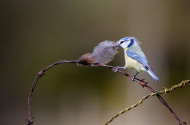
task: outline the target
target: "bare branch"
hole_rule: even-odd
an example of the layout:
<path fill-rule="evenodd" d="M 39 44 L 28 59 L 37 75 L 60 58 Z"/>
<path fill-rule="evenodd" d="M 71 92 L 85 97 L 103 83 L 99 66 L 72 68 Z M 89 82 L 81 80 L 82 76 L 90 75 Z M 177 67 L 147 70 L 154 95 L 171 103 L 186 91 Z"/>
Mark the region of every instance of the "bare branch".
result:
<path fill-rule="evenodd" d="M 39 78 L 43 76 L 47 70 L 48 70 L 52 67 L 59 64 L 68 63 L 76 63 L 74 64 L 78 63 L 78 60 L 69 61 L 65 60 L 62 60 L 58 61 L 46 67 L 37 73 L 37 75 L 33 82 L 32 87 L 29 94 L 28 99 L 28 117 L 27 122 L 28 120 L 28 125 L 32 125 L 33 123 L 33 119 L 31 109 L 31 100 L 33 92 L 36 86 L 39 79 Z"/>
<path fill-rule="evenodd" d="M 167 107 L 175 118 L 179 123 L 179 125 L 186 125 L 184 121 L 183 123 L 178 116 L 171 108 L 163 98 L 161 95 L 158 94 L 156 95 L 157 97 L 160 101 L 162 103 Z M 137 78 L 136 78 L 133 80 L 142 86 L 145 87 L 151 91 L 151 92 L 156 93 L 156 92 L 152 87 L 147 84 L 149 82 L 145 82 L 144 79 L 141 80 Z M 118 70 L 119 73 L 121 73 L 130 79 L 134 76 L 131 76 L 125 72 L 121 70 Z M 111 66 L 102 64 L 97 64 L 97 65 L 109 68 L 112 68 L 114 70 L 116 67 Z"/>
<path fill-rule="evenodd" d="M 187 80 L 183 81 L 180 83 L 171 87 L 172 88 L 166 89 L 166 88 L 162 91 L 156 93 L 152 93 L 145 96 L 136 103 L 127 108 L 126 108 L 115 115 L 108 121 L 107 121 L 105 125 L 108 125 L 109 124 L 115 119 L 122 114 L 125 113 L 130 110 L 140 105 L 141 104 L 147 99 L 153 96 L 166 93 L 169 93 L 175 90 L 175 89 L 184 87 L 186 84 L 190 83 L 190 80 Z M 185 124 L 187 123 L 183 122 L 184 125 L 187 125 Z"/>
<path fill-rule="evenodd" d="M 94 62 L 94 58 L 91 57 L 90 54 L 85 54 L 78 59 L 80 60 L 76 60 L 70 61 L 64 60 L 58 61 L 46 67 L 39 72 L 38 73 L 36 77 L 33 82 L 32 87 L 29 94 L 28 99 L 28 117 L 27 122 L 28 120 L 28 125 L 32 125 L 33 123 L 33 119 L 31 109 L 31 102 L 32 94 L 36 86 L 38 81 L 44 74 L 44 73 L 54 66 L 59 64 L 68 63 L 72 63 L 81 65 L 90 66 L 94 65 L 103 67 L 110 68 L 113 70 L 117 67 L 107 65 Z M 176 114 L 170 107 L 162 97 L 158 94 L 156 94 L 156 95 L 161 102 L 168 108 L 179 123 L 181 125 L 185 125 L 185 122 L 182 122 Z M 156 91 L 150 86 L 146 84 L 149 82 L 145 82 L 144 80 L 141 80 L 137 78 L 136 78 L 133 80 L 142 86 L 148 88 L 151 92 L 156 93 Z M 127 77 L 131 79 L 133 77 L 123 71 L 122 70 L 118 70 L 119 73 L 121 73 Z"/>

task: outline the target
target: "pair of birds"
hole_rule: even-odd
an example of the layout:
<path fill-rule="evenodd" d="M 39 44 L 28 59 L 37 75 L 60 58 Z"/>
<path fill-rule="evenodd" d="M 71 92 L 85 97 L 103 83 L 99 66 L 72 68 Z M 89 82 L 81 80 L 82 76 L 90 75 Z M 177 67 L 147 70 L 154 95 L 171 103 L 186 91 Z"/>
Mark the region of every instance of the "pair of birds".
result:
<path fill-rule="evenodd" d="M 149 75 L 153 77 L 156 81 L 160 81 L 158 77 L 150 70 L 152 70 L 145 55 L 141 49 L 139 45 L 140 44 L 136 38 L 132 37 L 125 37 L 121 39 L 117 42 L 118 46 L 123 48 L 124 50 L 125 62 L 125 66 L 123 67 L 116 66 L 118 67 L 115 69 L 115 72 L 117 72 L 117 70 L 121 68 L 126 69 L 130 69 L 136 72 L 138 72 L 133 76 L 132 81 L 136 77 L 139 72 L 141 72 L 145 71 L 149 73 Z"/>

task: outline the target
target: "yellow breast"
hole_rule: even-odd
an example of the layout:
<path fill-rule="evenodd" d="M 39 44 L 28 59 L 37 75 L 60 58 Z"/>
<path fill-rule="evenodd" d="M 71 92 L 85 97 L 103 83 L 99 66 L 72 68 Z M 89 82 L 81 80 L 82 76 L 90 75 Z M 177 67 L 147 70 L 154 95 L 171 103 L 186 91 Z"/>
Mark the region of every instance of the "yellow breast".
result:
<path fill-rule="evenodd" d="M 142 66 L 142 64 L 128 56 L 127 57 L 127 53 L 126 55 L 127 47 L 124 51 L 125 57 L 125 66 L 124 67 L 135 71 L 140 72 L 145 71 L 145 70 Z"/>

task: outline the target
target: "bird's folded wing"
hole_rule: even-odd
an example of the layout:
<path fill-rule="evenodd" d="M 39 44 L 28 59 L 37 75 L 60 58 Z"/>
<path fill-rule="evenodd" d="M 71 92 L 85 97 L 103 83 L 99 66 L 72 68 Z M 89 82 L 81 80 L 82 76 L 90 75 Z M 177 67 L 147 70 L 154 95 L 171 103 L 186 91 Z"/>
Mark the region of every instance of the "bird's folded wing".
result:
<path fill-rule="evenodd" d="M 129 57 L 135 60 L 144 65 L 146 70 L 148 70 L 150 68 L 151 70 L 151 68 L 148 63 L 148 60 L 145 58 L 141 56 L 136 53 L 132 52 L 128 50 L 127 49 L 126 53 Z"/>

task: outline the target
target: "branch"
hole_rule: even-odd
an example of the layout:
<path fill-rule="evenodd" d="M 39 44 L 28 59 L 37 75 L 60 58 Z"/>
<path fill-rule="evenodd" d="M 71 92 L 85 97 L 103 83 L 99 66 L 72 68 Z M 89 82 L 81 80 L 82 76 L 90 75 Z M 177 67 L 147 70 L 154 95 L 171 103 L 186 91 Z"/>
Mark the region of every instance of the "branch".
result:
<path fill-rule="evenodd" d="M 28 120 L 28 125 L 32 125 L 33 123 L 33 119 L 31 109 L 31 100 L 33 92 L 36 86 L 39 79 L 40 78 L 44 75 L 46 71 L 50 69 L 52 67 L 59 64 L 68 63 L 75 63 L 75 64 L 79 61 L 77 60 L 69 61 L 65 60 L 62 60 L 58 61 L 46 67 L 37 73 L 37 75 L 33 82 L 32 87 L 29 94 L 28 99 L 28 117 L 27 122 Z"/>
<path fill-rule="evenodd" d="M 113 71 L 116 67 L 103 64 L 97 63 L 93 63 L 93 58 L 88 56 L 88 54 L 86 54 L 82 56 L 83 57 L 78 59 L 80 60 L 76 60 L 70 61 L 64 60 L 58 61 L 46 67 L 40 71 L 38 73 L 36 77 L 33 82 L 32 87 L 29 94 L 28 99 L 28 117 L 27 122 L 28 120 L 28 125 L 32 125 L 33 123 L 33 119 L 31 109 L 31 102 L 32 94 L 36 86 L 38 81 L 45 73 L 47 71 L 54 66 L 59 64 L 68 63 L 72 63 L 86 66 L 90 66 L 94 65 L 102 67 L 111 68 Z M 156 95 L 161 102 L 168 108 L 179 123 L 181 125 L 185 125 L 185 123 L 181 121 L 177 115 L 175 113 L 169 106 L 163 98 L 158 94 Z M 151 92 L 156 93 L 156 91 L 150 86 L 146 84 L 149 82 L 145 82 L 143 78 L 143 80 L 141 80 L 137 78 L 136 78 L 133 80 L 144 87 L 148 88 Z M 127 77 L 131 79 L 133 77 L 123 71 L 119 69 L 118 72 L 121 73 Z"/>
<path fill-rule="evenodd" d="M 175 118 L 179 123 L 179 125 L 186 125 L 186 123 L 181 121 L 181 120 L 178 116 L 171 108 L 163 98 L 161 95 L 158 94 L 156 95 L 157 97 L 160 101 L 162 103 L 167 107 Z M 142 86 L 145 87 L 151 91 L 151 92 L 156 93 L 156 91 L 150 86 L 146 84 L 149 82 L 145 82 L 144 79 L 141 80 L 137 78 L 136 78 L 133 80 Z M 130 79 L 134 78 L 132 77 L 134 76 L 131 76 L 125 72 L 121 70 L 118 70 L 118 72 L 124 75 Z M 103 67 L 112 68 L 113 70 L 117 67 L 101 64 L 96 64 Z"/>
<path fill-rule="evenodd" d="M 147 99 L 153 96 L 166 93 L 169 93 L 175 90 L 175 89 L 184 87 L 186 84 L 190 83 L 190 80 L 186 80 L 184 81 L 183 81 L 177 85 L 175 85 L 168 89 L 165 88 L 164 90 L 156 93 L 152 93 L 145 96 L 136 103 L 127 108 L 126 108 L 115 115 L 108 121 L 107 121 L 105 125 L 108 125 L 109 124 L 115 119 L 122 114 L 125 113 L 130 110 L 140 105 L 141 104 Z M 185 121 L 183 124 L 187 125 L 186 124 Z"/>

